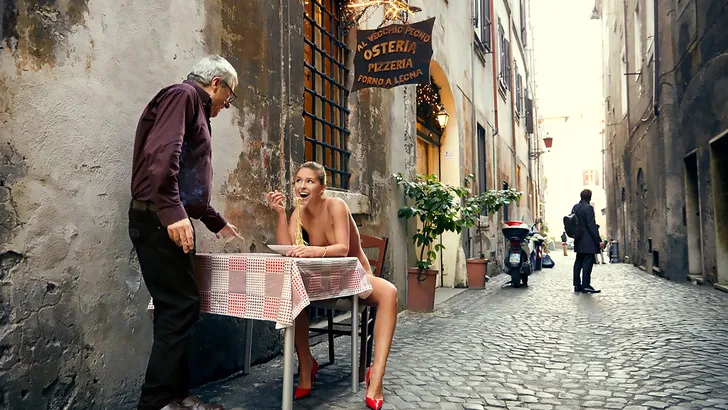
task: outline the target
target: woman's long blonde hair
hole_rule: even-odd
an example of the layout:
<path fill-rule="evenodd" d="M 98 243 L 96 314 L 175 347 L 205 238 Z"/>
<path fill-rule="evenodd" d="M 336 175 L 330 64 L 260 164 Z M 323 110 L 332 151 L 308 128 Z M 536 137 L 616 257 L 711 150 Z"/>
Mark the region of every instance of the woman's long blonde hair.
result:
<path fill-rule="evenodd" d="M 303 229 L 301 217 L 301 197 L 295 197 L 295 202 L 298 222 L 295 237 L 294 244 L 308 246 L 308 243 L 303 239 L 303 235 L 302 233 Z M 299 170 L 305 168 L 316 172 L 320 183 L 325 187 L 327 182 L 327 177 L 324 166 L 314 161 L 309 161 L 300 166 Z"/>

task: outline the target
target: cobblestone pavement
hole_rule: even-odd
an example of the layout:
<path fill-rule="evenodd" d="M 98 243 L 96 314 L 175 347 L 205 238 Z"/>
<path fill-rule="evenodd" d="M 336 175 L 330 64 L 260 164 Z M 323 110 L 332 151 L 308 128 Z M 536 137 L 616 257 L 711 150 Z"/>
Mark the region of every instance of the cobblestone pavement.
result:
<path fill-rule="evenodd" d="M 594 267 L 593 284 L 604 292 L 596 295 L 573 294 L 570 273 L 573 257 L 555 256 L 557 267 L 533 275 L 527 289 L 501 288 L 508 275 L 500 275 L 492 279 L 486 291 L 469 290 L 443 303 L 431 314 L 404 313 L 400 316 L 385 379 L 385 409 L 429 408 L 434 409 L 728 409 L 728 295 L 711 288 L 664 280 L 627 265 L 600 265 Z M 197 391 L 203 398 L 220 402 L 228 409 L 280 409 L 282 358 L 253 368 L 252 374 L 205 386 Z M 293 403 L 296 409 L 336 408 L 365 409 L 363 387 L 356 396 L 349 391 L 348 360 L 349 337 L 337 338 L 337 363 L 321 369 L 312 397 Z M 327 348 L 324 342 L 313 349 L 320 362 L 325 361 Z"/>

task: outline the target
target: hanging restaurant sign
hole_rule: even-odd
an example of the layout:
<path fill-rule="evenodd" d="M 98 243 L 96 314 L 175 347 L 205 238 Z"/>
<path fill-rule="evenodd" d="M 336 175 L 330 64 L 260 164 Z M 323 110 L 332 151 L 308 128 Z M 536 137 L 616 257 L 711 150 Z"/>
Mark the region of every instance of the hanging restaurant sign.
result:
<path fill-rule="evenodd" d="M 374 30 L 357 30 L 357 52 L 354 59 L 355 79 L 352 91 L 369 87 L 390 88 L 401 85 L 410 84 L 430 84 L 430 62 L 433 54 L 432 41 L 432 34 L 435 17 L 423 21 L 411 24 L 394 24 Z"/>

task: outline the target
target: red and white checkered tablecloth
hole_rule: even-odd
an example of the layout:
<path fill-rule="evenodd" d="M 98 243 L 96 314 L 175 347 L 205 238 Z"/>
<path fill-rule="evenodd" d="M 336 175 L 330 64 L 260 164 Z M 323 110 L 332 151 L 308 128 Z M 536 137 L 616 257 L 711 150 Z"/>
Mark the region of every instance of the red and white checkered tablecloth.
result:
<path fill-rule="evenodd" d="M 367 298 L 371 293 L 371 284 L 366 272 L 357 258 L 290 258 L 267 254 L 212 254 L 200 253 L 195 256 L 195 275 L 201 298 L 201 312 L 232 316 L 249 319 L 272 321 L 276 321 L 276 328 L 283 328 L 291 325 L 295 317 L 313 300 L 322 300 L 357 295 L 361 298 Z M 150 300 L 149 309 L 153 309 L 153 301 Z"/>

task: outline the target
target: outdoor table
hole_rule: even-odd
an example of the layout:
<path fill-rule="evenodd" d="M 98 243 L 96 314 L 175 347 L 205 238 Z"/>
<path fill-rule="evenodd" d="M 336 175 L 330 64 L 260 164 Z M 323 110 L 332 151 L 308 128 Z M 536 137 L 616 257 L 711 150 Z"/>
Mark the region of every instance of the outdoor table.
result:
<path fill-rule="evenodd" d="M 221 254 L 199 253 L 195 255 L 195 277 L 199 288 L 202 312 L 238 317 L 248 320 L 246 324 L 244 373 L 249 373 L 252 341 L 252 320 L 275 321 L 277 329 L 284 329 L 284 371 L 282 401 L 282 409 L 292 409 L 295 318 L 313 301 L 351 296 L 353 308 L 351 332 L 352 390 L 355 394 L 358 390 L 358 306 L 359 298 L 368 298 L 372 289 L 366 272 L 356 257 L 334 258 L 289 258 L 274 254 L 241 254 L 225 253 Z M 151 300 L 149 307 L 154 308 Z"/>

